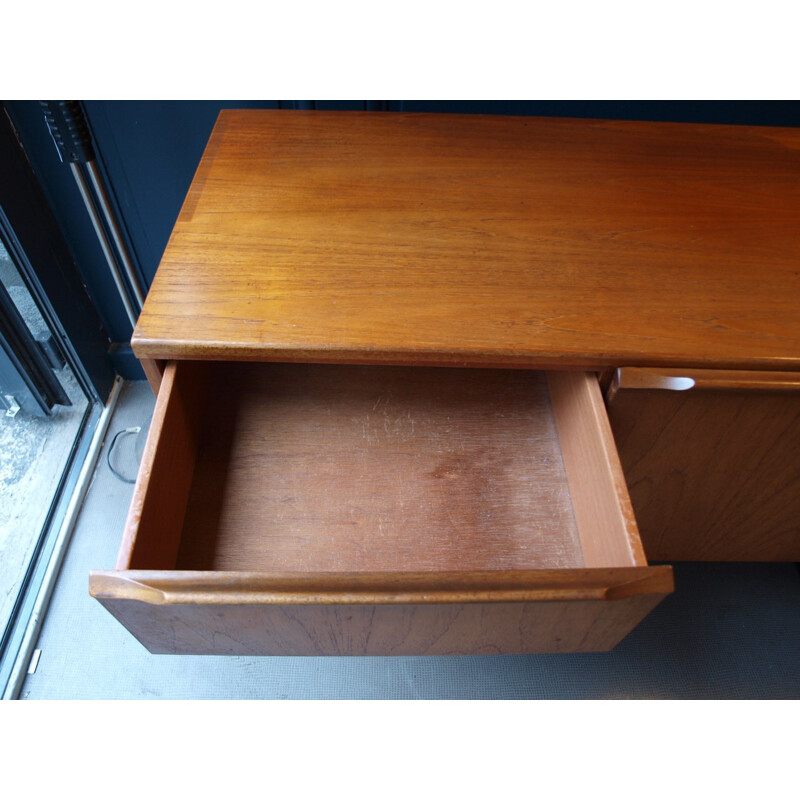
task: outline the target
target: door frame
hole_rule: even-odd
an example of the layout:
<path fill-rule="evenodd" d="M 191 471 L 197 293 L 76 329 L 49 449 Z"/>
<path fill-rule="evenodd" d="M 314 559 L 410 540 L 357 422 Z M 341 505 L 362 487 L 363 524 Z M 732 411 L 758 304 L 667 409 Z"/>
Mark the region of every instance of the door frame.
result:
<path fill-rule="evenodd" d="M 0 103 L 0 226 L 11 256 L 21 273 L 29 290 L 79 381 L 91 399 L 105 402 L 111 392 L 115 374 L 109 354 L 109 338 L 84 285 L 72 254 L 36 176 L 4 103 Z"/>

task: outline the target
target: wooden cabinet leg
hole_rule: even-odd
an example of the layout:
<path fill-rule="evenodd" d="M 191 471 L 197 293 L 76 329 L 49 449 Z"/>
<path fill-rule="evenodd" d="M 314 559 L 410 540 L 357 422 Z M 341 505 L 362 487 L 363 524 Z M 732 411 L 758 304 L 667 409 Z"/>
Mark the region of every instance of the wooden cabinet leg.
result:
<path fill-rule="evenodd" d="M 159 360 L 147 359 L 141 359 L 140 362 L 146 377 L 154 393 L 157 397 L 160 389 L 163 372 L 164 372 L 165 362 Z"/>

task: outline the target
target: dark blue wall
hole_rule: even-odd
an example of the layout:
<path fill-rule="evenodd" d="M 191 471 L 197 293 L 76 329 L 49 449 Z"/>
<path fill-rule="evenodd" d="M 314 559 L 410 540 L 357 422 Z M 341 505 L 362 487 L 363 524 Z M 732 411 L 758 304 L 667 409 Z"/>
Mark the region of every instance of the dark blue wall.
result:
<path fill-rule="evenodd" d="M 458 113 L 482 113 L 766 125 L 800 126 L 800 102 L 699 101 L 404 101 L 86 101 L 84 105 L 95 140 L 101 169 L 109 182 L 114 202 L 126 229 L 129 243 L 144 286 L 150 284 L 216 118 L 221 108 L 307 108 L 325 110 L 359 110 Z M 114 342 L 127 342 L 131 330 L 67 167 L 59 162 L 36 101 L 16 101 L 8 104 L 26 147 L 81 267 L 88 289 Z"/>
<path fill-rule="evenodd" d="M 514 101 L 405 101 L 387 101 L 389 110 L 413 112 L 488 113 L 515 115 L 551 116 L 606 119 L 619 119 L 720 124 L 800 126 L 800 104 L 796 101 Z"/>

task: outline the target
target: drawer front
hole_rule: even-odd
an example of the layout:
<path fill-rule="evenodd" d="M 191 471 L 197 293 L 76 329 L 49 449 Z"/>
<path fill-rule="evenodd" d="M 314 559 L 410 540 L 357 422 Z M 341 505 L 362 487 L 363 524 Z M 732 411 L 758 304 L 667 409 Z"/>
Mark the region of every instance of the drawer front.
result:
<path fill-rule="evenodd" d="M 400 655 L 608 651 L 673 589 L 671 568 L 647 566 L 596 378 L 582 373 L 539 375 L 530 372 L 315 365 L 220 365 L 172 362 L 165 370 L 116 569 L 91 573 L 90 592 L 153 653 L 301 655 Z M 204 405 L 204 398 L 223 390 L 229 403 L 223 414 Z"/>
<path fill-rule="evenodd" d="M 800 561 L 800 375 L 791 373 L 688 370 L 619 369 L 607 392 L 609 414 L 647 556 L 654 560 L 745 561 Z"/>
<path fill-rule="evenodd" d="M 216 573 L 93 572 L 92 593 L 150 652 L 173 654 L 262 655 L 436 655 L 607 651 L 616 645 L 673 587 L 670 567 L 519 572 L 515 574 L 403 575 L 387 580 L 386 576 L 320 576 L 316 578 Z"/>

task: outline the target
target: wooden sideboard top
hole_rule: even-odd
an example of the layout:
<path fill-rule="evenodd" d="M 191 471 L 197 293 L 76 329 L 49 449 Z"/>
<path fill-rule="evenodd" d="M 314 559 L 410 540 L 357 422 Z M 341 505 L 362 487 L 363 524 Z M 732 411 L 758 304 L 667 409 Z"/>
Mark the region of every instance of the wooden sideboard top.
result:
<path fill-rule="evenodd" d="M 132 340 L 139 358 L 314 361 L 594 368 L 623 365 L 800 370 L 800 129 L 472 115 L 229 110 L 220 114 L 151 288 Z"/>

